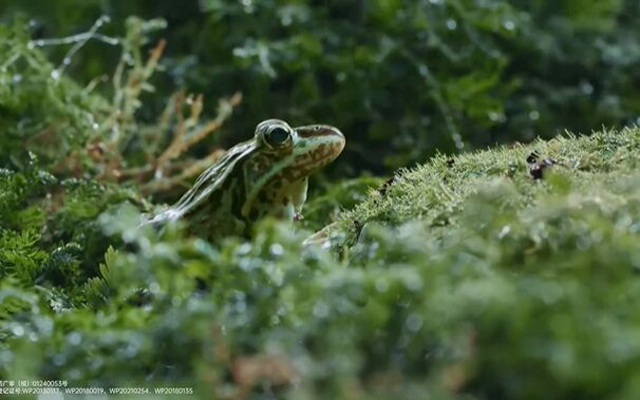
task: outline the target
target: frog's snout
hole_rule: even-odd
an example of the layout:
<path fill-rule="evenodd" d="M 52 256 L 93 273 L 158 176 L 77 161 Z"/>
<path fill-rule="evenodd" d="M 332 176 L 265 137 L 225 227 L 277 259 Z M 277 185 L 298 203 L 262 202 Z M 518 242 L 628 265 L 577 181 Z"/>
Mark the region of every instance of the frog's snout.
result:
<path fill-rule="evenodd" d="M 344 149 L 346 142 L 345 138 L 342 132 L 338 129 L 334 127 L 330 126 L 322 126 L 317 130 L 320 132 L 327 138 L 327 145 L 329 149 L 330 153 L 329 158 L 332 160 L 338 157 Z"/>
<path fill-rule="evenodd" d="M 329 163 L 339 156 L 345 146 L 346 142 L 344 135 L 338 128 L 328 125 L 313 125 L 296 128 L 297 135 L 306 142 L 303 146 L 310 146 L 317 151 L 317 157 L 323 159 L 323 164 Z"/>

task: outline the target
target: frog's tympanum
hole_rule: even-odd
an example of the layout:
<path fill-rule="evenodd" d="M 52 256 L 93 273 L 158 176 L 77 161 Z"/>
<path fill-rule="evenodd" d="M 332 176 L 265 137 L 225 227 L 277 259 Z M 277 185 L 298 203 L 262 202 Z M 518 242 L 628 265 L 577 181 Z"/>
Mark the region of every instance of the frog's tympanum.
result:
<path fill-rule="evenodd" d="M 325 125 L 315 125 L 292 128 L 283 120 L 271 119 L 259 123 L 252 139 L 232 147 L 221 160 L 207 169 L 199 176 L 194 185 L 177 203 L 154 217 L 148 222 L 155 225 L 183 218 L 192 232 L 213 240 L 230 235 L 247 235 L 253 223 L 266 216 L 289 220 L 301 218 L 301 210 L 307 194 L 308 176 L 315 170 L 324 166 L 334 160 L 344 148 L 345 138 L 337 128 Z"/>

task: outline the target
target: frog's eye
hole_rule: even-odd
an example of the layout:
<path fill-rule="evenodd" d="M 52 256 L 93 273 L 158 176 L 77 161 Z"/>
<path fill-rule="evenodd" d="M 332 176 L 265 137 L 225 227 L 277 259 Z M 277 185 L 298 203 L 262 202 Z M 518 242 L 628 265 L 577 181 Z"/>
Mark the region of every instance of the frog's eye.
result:
<path fill-rule="evenodd" d="M 281 127 L 274 127 L 265 134 L 265 140 L 270 146 L 275 147 L 281 146 L 283 144 L 289 139 L 290 135 L 289 131 Z"/>

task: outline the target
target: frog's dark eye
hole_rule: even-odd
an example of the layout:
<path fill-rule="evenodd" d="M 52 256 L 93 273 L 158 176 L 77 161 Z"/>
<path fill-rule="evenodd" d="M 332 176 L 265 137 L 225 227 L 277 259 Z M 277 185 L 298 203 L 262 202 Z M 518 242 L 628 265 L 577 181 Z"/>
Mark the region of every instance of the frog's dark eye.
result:
<path fill-rule="evenodd" d="M 285 143 L 289 139 L 290 135 L 289 131 L 281 127 L 275 127 L 268 132 L 265 136 L 265 140 L 270 146 L 275 147 L 279 146 Z"/>

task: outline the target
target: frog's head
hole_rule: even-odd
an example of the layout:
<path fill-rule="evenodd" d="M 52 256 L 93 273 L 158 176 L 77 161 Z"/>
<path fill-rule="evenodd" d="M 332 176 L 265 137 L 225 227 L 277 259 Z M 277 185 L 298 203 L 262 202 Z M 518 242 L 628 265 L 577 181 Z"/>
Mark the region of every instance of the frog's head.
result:
<path fill-rule="evenodd" d="M 312 125 L 293 128 L 283 120 L 271 119 L 262 122 L 256 127 L 255 138 L 261 147 L 261 152 L 271 160 L 270 167 L 274 173 L 288 181 L 295 181 L 310 175 L 313 171 L 330 163 L 341 153 L 345 145 L 344 135 L 336 128 L 328 125 Z"/>
<path fill-rule="evenodd" d="M 242 208 L 242 215 L 254 220 L 267 213 L 293 216 L 293 208 L 299 209 L 306 198 L 307 178 L 313 171 L 324 166 L 334 160 L 342 151 L 345 145 L 345 138 L 337 128 L 325 125 L 316 125 L 293 128 L 282 120 L 271 119 L 262 122 L 257 126 L 254 138 L 251 142 L 252 149 L 243 166 L 246 198 Z"/>

